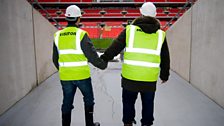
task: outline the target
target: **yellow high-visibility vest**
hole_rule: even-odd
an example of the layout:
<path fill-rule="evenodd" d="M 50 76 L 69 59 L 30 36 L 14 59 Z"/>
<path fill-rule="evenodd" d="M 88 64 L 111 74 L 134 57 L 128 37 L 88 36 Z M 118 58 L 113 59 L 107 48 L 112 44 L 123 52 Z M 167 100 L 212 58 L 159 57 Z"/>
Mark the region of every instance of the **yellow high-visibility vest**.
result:
<path fill-rule="evenodd" d="M 90 77 L 90 69 L 88 65 L 87 59 L 83 53 L 80 43 L 86 33 L 84 30 L 74 27 L 68 27 L 55 33 L 54 37 L 54 41 L 56 46 L 58 50 L 59 56 L 59 61 L 58 59 L 59 65 L 59 72 L 60 80 L 80 80 L 85 79 Z"/>
<path fill-rule="evenodd" d="M 163 42 L 164 42 L 165 36 L 165 32 L 159 29 L 156 33 L 149 34 L 142 31 L 140 27 L 132 25 L 128 25 L 126 28 L 126 46 L 124 54 L 124 61 L 122 65 L 122 76 L 128 79 L 137 81 L 141 81 L 152 82 L 157 81 L 160 69 L 160 54 Z"/>

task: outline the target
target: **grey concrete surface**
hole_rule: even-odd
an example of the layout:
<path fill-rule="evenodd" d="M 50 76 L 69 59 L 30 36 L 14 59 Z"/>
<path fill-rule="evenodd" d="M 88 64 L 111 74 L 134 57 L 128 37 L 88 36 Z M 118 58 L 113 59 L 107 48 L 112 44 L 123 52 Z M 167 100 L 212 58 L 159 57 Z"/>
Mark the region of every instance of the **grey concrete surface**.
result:
<path fill-rule="evenodd" d="M 184 15 L 173 27 L 173 31 L 167 33 L 171 50 L 172 66 L 177 73 L 187 80 L 189 78 L 191 83 L 197 88 L 212 99 L 211 100 L 196 90 L 190 85 L 174 73 L 172 73 L 170 81 L 165 85 L 158 85 L 158 91 L 156 96 L 155 119 L 155 126 L 187 126 L 191 125 L 202 126 L 221 126 L 224 124 L 223 119 L 223 109 L 211 101 L 213 100 L 224 108 L 224 96 L 222 79 L 224 75 L 224 61 L 222 57 L 224 50 L 223 39 L 224 25 L 223 0 L 198 0 L 191 10 Z M 50 62 L 49 57 L 51 52 L 46 52 L 51 45 L 51 39 L 54 29 L 50 26 L 50 31 L 44 31 L 49 28 L 41 28 L 42 26 L 47 27 L 48 23 L 43 23 L 44 19 L 35 12 L 32 18 L 32 7 L 24 0 L 0 0 L 0 10 L 2 12 L 0 23 L 1 31 L 0 38 L 1 42 L 0 51 L 0 71 L 0 115 L 11 106 L 18 101 L 16 105 L 0 117 L 0 126 L 54 126 L 60 124 L 60 116 L 61 88 L 56 74 L 51 77 L 26 97 L 20 101 L 19 100 L 34 88 L 37 84 L 37 80 L 42 81 L 55 70 Z M 97 69 L 93 69 L 93 80 L 96 99 L 95 118 L 107 126 L 122 125 L 121 120 L 121 100 L 120 75 L 119 65 L 113 64 L 107 71 L 101 71 Z M 76 104 L 76 108 L 73 113 L 73 125 L 83 125 L 84 119 L 83 108 L 83 104 Z M 136 103 L 138 126 L 140 118 L 140 99 Z M 78 91 L 75 103 L 82 103 L 82 97 Z M 189 46 L 191 47 L 190 58 L 190 71 L 188 71 L 189 63 Z M 189 29 L 191 29 L 191 45 L 189 45 Z M 192 13 L 192 24 L 190 24 L 190 16 Z M 50 33 L 46 36 L 45 32 Z M 180 41 L 185 43 L 179 43 Z"/>
<path fill-rule="evenodd" d="M 35 59 L 33 31 L 32 18 L 32 8 L 26 1 L 22 0 L 1 0 L 0 5 L 0 10 L 1 14 L 0 23 L 1 30 L 0 37 L 1 42 L 0 51 L 0 72 L 1 70 L 0 77 L 0 115 L 8 108 L 19 100 L 29 92 L 36 84 L 36 78 Z"/>
<path fill-rule="evenodd" d="M 224 38 L 223 34 L 224 32 L 224 7 L 223 9 L 224 1 L 222 0 L 198 0 L 193 7 L 178 20 L 167 32 L 167 36 L 171 54 L 171 68 L 186 80 L 190 82 L 195 87 L 200 90 L 205 94 L 212 99 L 221 106 L 224 107 L 224 85 L 223 81 L 224 73 L 224 59 L 222 58 L 224 53 L 224 42 L 223 44 Z"/>
<path fill-rule="evenodd" d="M 55 72 L 55 70 L 52 64 L 51 59 L 53 40 L 53 32 L 57 31 L 53 26 L 36 11 L 32 14 L 33 10 L 31 5 L 25 0 L 0 0 L 0 11 L 2 12 L 0 20 L 0 24 L 1 30 L 0 37 L 1 43 L 0 50 L 0 72 L 0 115 L 23 97 L 41 82 L 47 78 Z"/>
<path fill-rule="evenodd" d="M 222 0 L 199 0 L 193 8 L 192 36 L 191 71 L 190 78 L 190 82 L 195 86 L 223 107 L 224 107 L 224 85 L 223 81 L 224 73 L 224 59 L 222 58 L 224 53 L 224 35 L 223 37 L 224 29 L 224 7 L 223 9 L 224 1 Z"/>
<path fill-rule="evenodd" d="M 34 20 L 33 18 L 34 24 L 34 30 L 35 36 L 34 34 L 35 41 L 36 61 L 37 69 L 37 73 L 38 83 L 42 82 L 43 81 L 55 72 L 56 72 L 56 70 L 52 62 L 53 41 L 54 35 L 54 34 L 57 30 L 53 25 L 36 10 L 34 8 L 33 13 Z"/>
<path fill-rule="evenodd" d="M 191 43 L 191 10 L 189 9 L 185 14 L 176 21 L 176 23 L 171 26 L 166 33 L 167 33 L 167 39 L 170 52 L 171 66 L 172 70 L 178 72 L 178 74 L 186 80 L 189 81 L 190 65 L 190 61 Z"/>
<path fill-rule="evenodd" d="M 155 121 L 153 126 L 223 126 L 224 122 L 224 110 L 219 106 L 200 92 L 194 88 L 187 82 L 173 72 L 171 72 L 171 77 L 167 83 L 163 84 L 158 83 L 158 87 L 155 100 Z M 60 126 L 60 107 L 62 99 L 62 93 L 61 86 L 59 81 L 58 74 L 55 74 L 45 81 L 19 102 L 12 108 L 0 117 L 0 125 L 3 126 Z M 101 126 L 122 126 L 121 118 L 122 116 L 121 91 L 120 82 L 120 73 L 121 63 L 114 62 L 109 64 L 108 68 L 103 71 L 92 67 L 92 76 L 93 88 L 95 95 L 95 120 L 101 122 Z M 79 90 L 77 90 L 74 103 L 75 107 L 73 111 L 72 120 L 72 126 L 84 126 L 84 113 L 82 96 Z M 141 112 L 141 101 L 138 97 L 136 104 L 136 114 L 137 126 L 140 126 Z"/>

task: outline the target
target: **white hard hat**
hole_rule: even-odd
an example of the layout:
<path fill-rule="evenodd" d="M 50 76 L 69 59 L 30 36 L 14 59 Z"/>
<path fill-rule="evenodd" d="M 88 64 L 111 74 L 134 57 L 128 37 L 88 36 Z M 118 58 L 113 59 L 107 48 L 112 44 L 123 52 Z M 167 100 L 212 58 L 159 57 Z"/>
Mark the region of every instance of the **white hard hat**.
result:
<path fill-rule="evenodd" d="M 156 10 L 156 6 L 151 2 L 147 2 L 145 3 L 144 3 L 140 9 L 140 13 L 144 16 L 156 17 L 156 13 L 157 15 Z"/>
<path fill-rule="evenodd" d="M 82 15 L 81 16 L 81 11 L 79 7 L 75 5 L 69 5 L 71 6 L 67 7 L 65 15 L 67 20 L 71 20 L 72 18 L 76 19 L 76 17 L 81 17 Z"/>

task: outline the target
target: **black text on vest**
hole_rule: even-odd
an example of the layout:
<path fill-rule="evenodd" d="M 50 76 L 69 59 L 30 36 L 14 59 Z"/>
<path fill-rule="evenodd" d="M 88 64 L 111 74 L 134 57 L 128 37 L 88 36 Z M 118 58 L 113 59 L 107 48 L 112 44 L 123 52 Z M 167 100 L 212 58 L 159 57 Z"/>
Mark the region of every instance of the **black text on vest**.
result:
<path fill-rule="evenodd" d="M 60 33 L 60 36 L 65 36 L 72 35 L 76 35 L 76 32 L 63 32 L 65 33 Z"/>

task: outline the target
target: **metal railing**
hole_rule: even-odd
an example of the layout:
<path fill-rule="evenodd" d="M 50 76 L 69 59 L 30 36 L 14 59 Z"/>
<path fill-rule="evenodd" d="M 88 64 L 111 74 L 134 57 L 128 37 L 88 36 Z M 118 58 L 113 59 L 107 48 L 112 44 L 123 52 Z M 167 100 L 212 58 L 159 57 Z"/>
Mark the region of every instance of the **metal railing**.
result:
<path fill-rule="evenodd" d="M 177 13 L 166 25 L 162 27 L 162 29 L 166 29 L 166 28 L 171 26 L 169 25 L 171 25 L 173 20 L 178 19 L 180 16 L 180 14 L 184 9 L 185 11 L 189 4 L 191 8 L 196 0 L 188 0 L 188 2 L 181 8 L 183 9 L 180 9 Z"/>
<path fill-rule="evenodd" d="M 47 11 L 47 10 L 42 7 L 37 0 L 28 0 L 29 4 L 30 2 L 32 6 L 34 9 L 34 4 L 38 6 L 40 9 L 44 11 L 45 14 L 46 12 L 46 17 L 49 21 L 50 18 L 53 22 L 55 22 L 56 25 L 54 26 L 58 29 L 63 27 L 58 23 L 59 22 L 55 20 Z"/>

